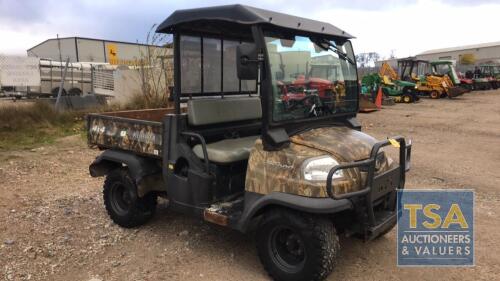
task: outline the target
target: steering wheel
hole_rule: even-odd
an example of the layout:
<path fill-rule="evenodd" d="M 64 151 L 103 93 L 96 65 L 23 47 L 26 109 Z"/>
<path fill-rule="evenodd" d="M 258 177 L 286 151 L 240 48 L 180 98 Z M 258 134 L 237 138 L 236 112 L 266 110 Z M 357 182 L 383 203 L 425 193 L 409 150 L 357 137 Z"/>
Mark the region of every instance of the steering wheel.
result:
<path fill-rule="evenodd" d="M 304 113 L 309 117 L 316 117 L 323 116 L 329 113 L 332 114 L 331 109 L 324 105 L 320 98 L 318 94 L 314 93 L 315 94 L 310 94 L 300 100 L 300 104 L 304 106 L 305 111 Z"/>

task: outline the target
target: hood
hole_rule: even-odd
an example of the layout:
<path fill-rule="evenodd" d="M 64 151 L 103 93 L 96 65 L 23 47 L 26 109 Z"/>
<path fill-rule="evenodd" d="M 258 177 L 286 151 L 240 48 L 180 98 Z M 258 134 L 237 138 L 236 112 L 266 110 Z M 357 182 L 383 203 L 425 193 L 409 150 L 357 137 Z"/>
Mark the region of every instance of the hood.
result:
<path fill-rule="evenodd" d="M 310 130 L 301 134 L 295 135 L 290 138 L 291 142 L 301 145 L 320 150 L 330 154 L 335 157 L 338 161 L 347 162 L 363 160 L 369 158 L 371 150 L 376 141 L 373 137 L 359 131 L 344 127 L 328 127 L 324 128 L 319 128 Z"/>
<path fill-rule="evenodd" d="M 396 81 L 392 81 L 396 84 L 402 87 L 415 87 L 416 84 L 415 83 L 402 80 L 394 80 Z"/>
<path fill-rule="evenodd" d="M 324 79 L 320 78 L 316 78 L 312 77 L 314 78 L 309 78 L 309 80 L 307 81 L 315 83 L 330 85 L 333 84 L 331 81 Z"/>
<path fill-rule="evenodd" d="M 292 85 L 295 84 L 296 84 L 315 83 L 327 85 L 329 85 L 334 84 L 330 81 L 325 79 L 312 77 L 307 79 L 304 77 L 300 77 L 293 81 Z"/>

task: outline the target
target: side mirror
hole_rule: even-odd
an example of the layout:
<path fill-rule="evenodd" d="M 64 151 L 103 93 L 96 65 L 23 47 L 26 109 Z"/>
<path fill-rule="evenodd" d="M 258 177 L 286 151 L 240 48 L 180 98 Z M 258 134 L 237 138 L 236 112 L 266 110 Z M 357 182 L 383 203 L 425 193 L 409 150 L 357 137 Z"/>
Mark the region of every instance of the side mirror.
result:
<path fill-rule="evenodd" d="M 256 45 L 252 43 L 243 43 L 237 47 L 236 53 L 237 73 L 238 78 L 242 80 L 257 80 L 258 76 L 258 61 L 259 63 Z"/>

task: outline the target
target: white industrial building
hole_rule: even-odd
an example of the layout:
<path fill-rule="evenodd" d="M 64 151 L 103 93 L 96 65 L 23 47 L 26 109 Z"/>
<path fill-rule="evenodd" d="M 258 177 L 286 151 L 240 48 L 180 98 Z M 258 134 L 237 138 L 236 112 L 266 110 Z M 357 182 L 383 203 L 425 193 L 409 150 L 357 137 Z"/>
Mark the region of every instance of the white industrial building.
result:
<path fill-rule="evenodd" d="M 456 66 L 458 70 L 463 72 L 474 68 L 474 66 L 483 63 L 491 63 L 500 62 L 500 42 L 493 42 L 489 43 L 485 43 L 473 45 L 468 45 L 464 46 L 430 50 L 421 53 L 416 56 L 419 59 L 431 61 L 438 60 L 452 60 L 456 61 Z"/>
<path fill-rule="evenodd" d="M 473 70 L 475 66 L 484 63 L 493 63 L 500 64 L 500 42 L 493 42 L 489 43 L 486 43 L 456 47 L 429 50 L 416 55 L 417 59 L 432 61 L 441 60 L 452 60 L 456 62 L 456 67 L 458 71 L 464 72 L 468 70 Z M 375 67 L 380 67 L 383 62 L 388 62 L 393 68 L 397 69 L 397 58 L 394 59 L 382 60 L 375 63 Z"/>
<path fill-rule="evenodd" d="M 171 55 L 171 49 L 164 48 L 157 46 L 134 43 L 107 40 L 78 37 L 66 37 L 64 38 L 55 38 L 49 39 L 27 50 L 27 55 L 55 61 L 65 61 L 69 56 L 70 62 L 89 62 L 106 63 L 124 65 L 132 65 L 152 51 L 161 48 L 164 52 L 155 51 L 164 55 Z"/>

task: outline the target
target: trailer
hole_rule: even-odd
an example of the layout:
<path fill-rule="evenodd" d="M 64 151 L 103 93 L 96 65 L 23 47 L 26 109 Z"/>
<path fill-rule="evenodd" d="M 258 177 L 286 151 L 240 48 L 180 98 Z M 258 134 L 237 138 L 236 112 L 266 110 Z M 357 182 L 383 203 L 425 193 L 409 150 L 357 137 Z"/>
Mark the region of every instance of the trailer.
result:
<path fill-rule="evenodd" d="M 113 72 L 117 67 L 106 63 L 89 63 L 79 62 L 77 63 L 68 63 L 68 68 L 62 91 L 62 96 L 79 96 L 96 93 L 96 89 L 106 89 L 113 90 Z M 27 87 L 25 90 L 27 98 L 38 98 L 42 97 L 49 98 L 55 98 L 58 94 L 66 63 L 64 62 L 40 59 L 40 87 Z M 108 92 L 101 93 L 97 90 L 98 94 L 108 94 Z"/>

